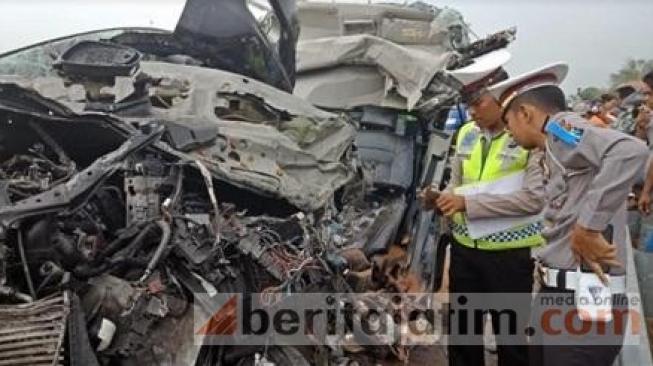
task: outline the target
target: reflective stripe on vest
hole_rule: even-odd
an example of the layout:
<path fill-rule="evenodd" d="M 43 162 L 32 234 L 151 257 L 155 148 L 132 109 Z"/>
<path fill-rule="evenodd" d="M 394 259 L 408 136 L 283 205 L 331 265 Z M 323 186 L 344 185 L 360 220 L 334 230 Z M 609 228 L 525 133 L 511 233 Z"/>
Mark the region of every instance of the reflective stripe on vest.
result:
<path fill-rule="evenodd" d="M 456 150 L 456 155 L 462 159 L 462 177 L 463 185 L 481 182 L 490 182 L 525 170 L 528 163 L 528 151 L 518 146 L 507 132 L 489 142 L 490 146 L 487 150 L 487 156 L 483 160 L 483 143 L 481 139 L 482 135 L 480 128 L 473 122 L 469 122 L 460 129 Z M 453 216 L 451 227 L 453 235 L 460 244 L 485 250 L 501 250 L 536 246 L 545 243 L 540 234 L 542 228 L 540 223 L 534 223 L 513 228 L 507 231 L 497 233 L 478 239 L 469 238 L 464 214 L 460 213 Z"/>

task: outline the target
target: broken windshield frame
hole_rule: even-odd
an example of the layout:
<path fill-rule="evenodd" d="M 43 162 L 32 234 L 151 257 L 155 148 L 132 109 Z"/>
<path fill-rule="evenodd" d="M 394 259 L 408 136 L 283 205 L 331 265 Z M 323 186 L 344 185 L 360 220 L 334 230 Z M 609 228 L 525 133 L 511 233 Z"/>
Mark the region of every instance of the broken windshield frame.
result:
<path fill-rule="evenodd" d="M 94 41 L 105 40 L 109 40 L 114 37 L 127 32 L 136 32 L 166 34 L 170 34 L 170 32 L 165 30 L 154 28 L 112 28 L 108 29 L 91 31 L 57 38 L 7 52 L 0 55 L 0 75 L 11 75 L 20 76 L 28 78 L 52 76 L 57 74 L 57 71 L 53 68 L 53 64 L 65 50 L 77 42 L 90 40 Z"/>
<path fill-rule="evenodd" d="M 81 41 L 90 41 L 111 40 L 118 36 L 127 33 L 153 34 L 175 36 L 172 31 L 159 28 L 145 27 L 116 27 L 75 33 L 37 43 L 0 54 L 0 75 L 8 75 L 29 78 L 53 76 L 58 72 L 53 68 L 53 64 L 66 49 Z M 247 9 L 251 14 L 264 48 L 268 48 L 268 51 L 260 50 L 270 62 L 280 69 L 292 67 L 292 70 L 285 70 L 285 84 L 290 84 L 283 89 L 291 88 L 294 71 L 294 62 L 290 65 L 285 59 L 291 56 L 294 60 L 294 52 L 289 53 L 282 37 L 288 37 L 282 28 L 282 22 L 277 15 L 289 10 L 281 7 L 271 0 L 244 0 Z M 205 67 L 218 68 L 256 78 L 269 83 L 272 78 L 260 73 L 255 75 L 248 74 L 246 67 L 244 70 L 217 65 L 205 64 Z M 141 50 L 145 55 L 145 60 L 167 61 L 158 57 L 163 55 L 151 55 Z M 180 44 L 179 54 L 186 54 L 186 44 Z M 202 55 L 193 55 L 202 60 L 208 59 Z M 257 56 L 249 54 L 248 57 Z M 271 70 L 275 67 L 269 66 Z M 236 60 L 238 55 L 234 55 Z"/>

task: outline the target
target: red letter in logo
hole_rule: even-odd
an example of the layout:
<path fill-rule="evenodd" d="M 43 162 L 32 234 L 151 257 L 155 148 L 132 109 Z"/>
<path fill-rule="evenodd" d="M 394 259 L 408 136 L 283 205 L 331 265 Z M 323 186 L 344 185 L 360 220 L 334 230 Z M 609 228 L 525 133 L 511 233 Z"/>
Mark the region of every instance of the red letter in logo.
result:
<path fill-rule="evenodd" d="M 207 336 L 216 335 L 234 335 L 237 328 L 237 298 L 234 294 L 200 329 L 196 333 L 196 335 L 203 335 Z"/>
<path fill-rule="evenodd" d="M 541 324 L 544 334 L 551 335 L 559 335 L 562 331 L 553 329 L 551 322 L 551 318 L 555 315 L 560 315 L 562 312 L 558 309 L 550 309 L 543 312 L 541 320 Z"/>

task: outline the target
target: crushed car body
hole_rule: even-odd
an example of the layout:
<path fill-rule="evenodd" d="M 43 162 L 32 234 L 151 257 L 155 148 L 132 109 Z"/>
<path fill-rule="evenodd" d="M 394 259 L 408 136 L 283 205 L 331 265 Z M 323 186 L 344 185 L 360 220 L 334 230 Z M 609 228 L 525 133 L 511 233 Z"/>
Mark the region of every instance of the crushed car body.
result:
<path fill-rule="evenodd" d="M 342 2 L 303 2 L 298 5 L 298 16 L 301 28 L 297 51 L 298 58 L 295 93 L 323 109 L 348 115 L 358 126 L 355 143 L 363 170 L 368 174 L 371 187 L 394 190 L 404 205 L 403 214 L 396 217 L 397 232 L 407 248 L 410 273 L 419 276 L 428 289 L 438 289 L 442 273 L 447 229 L 439 227 L 439 221 L 433 213 L 420 211 L 416 192 L 423 187 L 430 185 L 443 189 L 448 179 L 447 165 L 453 135 L 443 131 L 447 112 L 458 103 L 460 85 L 449 77 L 445 71 L 470 62 L 476 57 L 506 46 L 516 38 L 514 28 L 471 43 L 468 27 L 460 13 L 450 8 L 440 8 L 421 2 L 398 4 L 358 4 Z M 387 250 L 388 246 L 400 241 L 386 242 L 381 251 Z"/>
<path fill-rule="evenodd" d="M 446 107 L 456 98 L 455 86 L 442 78 L 445 67 L 494 46 L 469 42 L 459 14 L 423 6 L 375 5 L 374 19 L 360 19 L 360 7 L 344 7 L 355 16 L 345 22 L 352 34 L 327 34 L 337 38 L 325 39 L 302 15 L 321 14 L 322 5 L 289 1 L 221 1 L 189 0 L 175 32 L 138 28 L 102 30 L 60 38 L 0 55 L 0 321 L 0 364 L 127 365 L 146 364 L 179 365 L 248 364 L 263 358 L 276 364 L 330 364 L 348 362 L 354 348 L 335 343 L 316 351 L 289 347 L 210 346 L 194 343 L 194 313 L 211 317 L 214 293 L 383 292 L 416 292 L 437 286 L 437 244 L 443 236 L 433 215 L 419 212 L 415 189 L 427 183 L 444 184 L 451 136 L 440 131 Z M 374 349 L 375 358 L 393 355 L 406 361 L 407 350 L 392 343 Z M 304 31 L 307 40 L 315 36 L 314 45 L 300 43 L 296 69 L 294 44 Z M 347 75 L 369 80 L 362 89 L 351 88 Z M 322 60 L 315 53 L 319 47 L 338 49 Z M 372 27 L 384 34 L 385 38 L 366 33 Z"/>
<path fill-rule="evenodd" d="M 438 72 L 442 71 L 456 54 L 456 47 L 461 47 L 469 44 L 466 26 L 461 15 L 453 9 L 441 9 L 422 3 L 408 5 L 388 4 L 356 4 L 337 2 L 301 2 L 298 8 L 298 15 L 302 29 L 297 50 L 298 57 L 297 70 L 298 78 L 294 93 L 324 108 L 349 109 L 360 106 L 371 105 L 410 111 L 418 108 L 419 102 L 429 98 L 422 95 Z"/>

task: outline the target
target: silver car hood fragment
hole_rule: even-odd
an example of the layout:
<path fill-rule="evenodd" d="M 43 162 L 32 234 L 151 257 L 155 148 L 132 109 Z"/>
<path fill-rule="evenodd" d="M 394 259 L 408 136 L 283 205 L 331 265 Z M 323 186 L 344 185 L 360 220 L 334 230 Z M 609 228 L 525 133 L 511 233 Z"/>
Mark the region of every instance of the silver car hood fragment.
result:
<path fill-rule="evenodd" d="M 312 211 L 322 208 L 335 191 L 351 180 L 354 171 L 345 157 L 350 150 L 354 139 L 355 129 L 346 118 L 320 110 L 299 98 L 252 79 L 219 70 L 160 62 L 141 62 L 141 71 L 154 80 L 162 81 L 149 89 L 154 98 L 159 95 L 171 98 L 172 103 L 164 107 L 152 107 L 149 115 L 136 117 L 114 116 L 127 123 L 137 123 L 147 121 L 171 121 L 188 125 L 209 123 L 218 127 L 218 136 L 213 143 L 185 153 L 169 148 L 168 152 L 184 157 L 202 161 L 216 178 L 263 195 L 284 199 L 301 210 Z M 0 78 L 0 83 L 9 83 L 37 92 L 40 96 L 54 101 L 78 115 L 95 114 L 99 112 L 85 112 L 84 86 L 80 84 L 65 84 L 63 79 L 51 76 L 26 79 L 13 76 Z M 116 78 L 115 86 L 109 91 L 117 96 L 129 94 L 129 82 Z M 272 121 L 265 118 L 270 115 L 276 116 Z"/>

